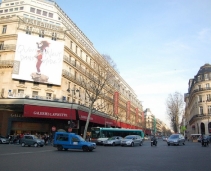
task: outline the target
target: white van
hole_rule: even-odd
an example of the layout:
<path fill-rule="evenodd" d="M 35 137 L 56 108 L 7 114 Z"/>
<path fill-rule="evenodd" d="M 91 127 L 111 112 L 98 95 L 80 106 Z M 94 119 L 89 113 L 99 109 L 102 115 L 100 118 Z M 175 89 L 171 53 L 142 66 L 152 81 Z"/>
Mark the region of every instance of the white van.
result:
<path fill-rule="evenodd" d="M 202 137 L 201 136 L 201 134 L 191 134 L 191 135 L 190 139 L 194 142 L 198 142 L 198 138 Z"/>

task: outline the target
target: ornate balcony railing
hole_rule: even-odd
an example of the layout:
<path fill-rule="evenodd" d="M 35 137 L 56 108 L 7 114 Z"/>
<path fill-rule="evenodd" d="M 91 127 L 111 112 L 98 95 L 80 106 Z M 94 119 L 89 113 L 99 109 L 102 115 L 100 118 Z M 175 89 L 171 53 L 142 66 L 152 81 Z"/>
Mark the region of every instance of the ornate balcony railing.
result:
<path fill-rule="evenodd" d="M 0 60 L 0 68 L 11 67 L 13 67 L 14 63 L 14 60 Z"/>
<path fill-rule="evenodd" d="M 205 119 L 210 117 L 211 115 L 211 113 L 206 114 L 208 113 L 205 113 L 201 114 L 196 114 L 189 120 L 189 124 L 191 124 L 196 120 L 201 119 Z"/>
<path fill-rule="evenodd" d="M 11 50 L 15 51 L 16 47 L 16 45 L 14 44 L 0 44 L 0 51 L 7 51 Z"/>

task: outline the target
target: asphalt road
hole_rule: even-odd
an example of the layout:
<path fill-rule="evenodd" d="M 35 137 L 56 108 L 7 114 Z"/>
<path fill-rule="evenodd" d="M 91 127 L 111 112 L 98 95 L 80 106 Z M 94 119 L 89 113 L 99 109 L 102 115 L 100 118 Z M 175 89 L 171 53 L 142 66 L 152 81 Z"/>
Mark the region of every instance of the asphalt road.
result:
<path fill-rule="evenodd" d="M 127 147 L 115 146 L 117 147 L 97 146 L 97 149 L 92 152 L 85 152 L 72 150 L 64 151 L 57 151 L 57 149 L 51 146 L 39 147 L 38 148 L 32 147 L 22 147 L 19 145 L 4 145 L 0 144 L 0 171 L 194 171 L 211 170 L 210 162 L 211 160 L 211 145 L 208 147 L 201 147 L 200 143 L 186 142 L 186 145 L 182 146 L 167 146 L 167 144 L 159 139 L 157 148 L 156 146 L 151 147 L 149 141 L 144 142 L 143 146 Z"/>

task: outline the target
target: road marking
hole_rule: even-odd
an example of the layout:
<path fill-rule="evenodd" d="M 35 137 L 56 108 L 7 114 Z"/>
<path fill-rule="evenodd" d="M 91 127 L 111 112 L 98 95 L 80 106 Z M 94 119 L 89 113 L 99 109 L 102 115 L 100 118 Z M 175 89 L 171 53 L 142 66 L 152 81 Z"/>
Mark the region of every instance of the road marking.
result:
<path fill-rule="evenodd" d="M 46 152 L 53 151 L 55 150 L 45 150 L 43 151 L 29 152 L 24 152 L 14 153 L 10 153 L 0 154 L 0 156 L 10 155 L 14 155 L 27 154 L 37 153 L 41 153 Z"/>

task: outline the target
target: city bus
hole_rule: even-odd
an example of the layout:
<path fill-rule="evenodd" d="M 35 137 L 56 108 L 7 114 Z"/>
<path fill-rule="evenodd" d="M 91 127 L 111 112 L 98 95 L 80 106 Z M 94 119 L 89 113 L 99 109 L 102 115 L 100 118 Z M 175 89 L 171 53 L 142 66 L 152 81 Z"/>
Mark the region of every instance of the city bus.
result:
<path fill-rule="evenodd" d="M 97 127 L 92 127 L 91 130 L 91 141 L 95 142 L 99 139 L 105 140 L 113 136 L 120 136 L 124 138 L 125 136 L 130 135 L 138 135 L 142 137 L 143 139 L 144 137 L 144 132 L 140 129 L 131 129 L 117 128 L 113 128 Z"/>

